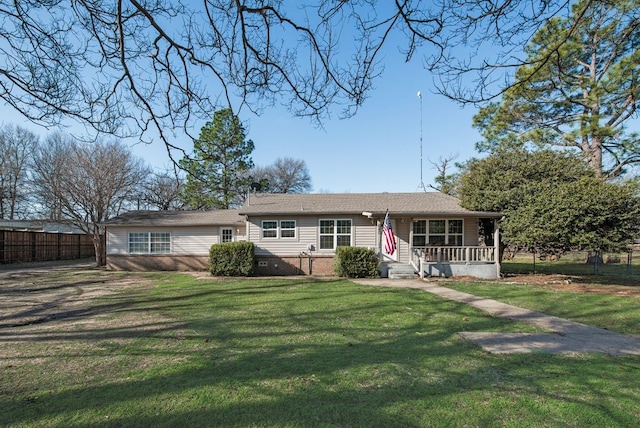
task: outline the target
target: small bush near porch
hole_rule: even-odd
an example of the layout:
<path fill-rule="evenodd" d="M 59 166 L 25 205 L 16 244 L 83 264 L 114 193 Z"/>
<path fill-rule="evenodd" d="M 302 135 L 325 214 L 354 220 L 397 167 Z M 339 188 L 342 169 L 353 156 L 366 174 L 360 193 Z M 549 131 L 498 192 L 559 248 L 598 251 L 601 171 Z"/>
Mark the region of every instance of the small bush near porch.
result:
<path fill-rule="evenodd" d="M 640 418 L 637 357 L 611 357 L 604 355 L 491 355 L 458 337 L 459 331 L 536 332 L 534 327 L 493 317 L 460 303 L 447 301 L 421 291 L 356 285 L 346 280 L 196 278 L 185 274 L 124 274 L 98 271 L 42 274 L 38 276 L 3 276 L 0 297 L 0 426 L 113 426 L 342 427 L 473 426 L 637 426 Z M 52 292 L 57 307 L 30 299 L 41 299 Z M 589 314 L 578 304 L 574 312 Z M 539 297 L 557 299 L 557 292 Z M 24 304 L 18 309 L 16 298 Z"/>

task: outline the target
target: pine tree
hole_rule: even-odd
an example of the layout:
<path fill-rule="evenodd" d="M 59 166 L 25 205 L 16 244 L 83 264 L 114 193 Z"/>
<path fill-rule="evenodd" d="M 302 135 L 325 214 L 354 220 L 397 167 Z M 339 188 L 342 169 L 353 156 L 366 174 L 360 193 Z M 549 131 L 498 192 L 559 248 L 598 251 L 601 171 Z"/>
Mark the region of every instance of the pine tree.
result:
<path fill-rule="evenodd" d="M 187 172 L 187 179 L 182 196 L 182 201 L 192 209 L 227 209 L 239 205 L 242 195 L 247 190 L 249 178 L 247 173 L 253 166 L 253 162 L 250 156 L 254 149 L 254 143 L 250 140 L 245 140 L 245 131 L 239 119 L 229 108 L 216 111 L 212 122 L 207 122 L 202 128 L 198 139 L 194 140 L 194 150 L 192 156 L 183 158 L 180 162 L 180 166 Z"/>
<path fill-rule="evenodd" d="M 637 133 L 628 133 L 625 127 L 636 115 L 640 90 L 640 12 L 637 1 L 621 0 L 594 2 L 582 0 L 573 5 L 573 14 L 566 18 L 553 18 L 534 37 L 526 49 L 529 64 L 518 68 L 516 75 L 517 84 L 504 92 L 501 102 L 484 107 L 474 119 L 475 127 L 482 132 L 484 139 L 477 147 L 482 151 L 491 151 L 498 146 L 558 147 L 582 153 L 597 177 L 612 178 L 623 174 L 627 166 L 640 163 L 640 139 Z"/>

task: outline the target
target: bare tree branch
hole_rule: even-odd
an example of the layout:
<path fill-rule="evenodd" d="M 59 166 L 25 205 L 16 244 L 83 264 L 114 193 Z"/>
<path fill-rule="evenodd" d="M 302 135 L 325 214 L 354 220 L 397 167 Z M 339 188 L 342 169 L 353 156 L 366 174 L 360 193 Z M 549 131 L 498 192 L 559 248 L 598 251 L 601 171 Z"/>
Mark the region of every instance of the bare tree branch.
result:
<path fill-rule="evenodd" d="M 177 133 L 195 137 L 192 131 L 197 122 L 211 118 L 216 109 L 230 107 L 237 115 L 243 107 L 257 113 L 279 102 L 295 114 L 320 122 L 341 106 L 340 116 L 348 117 L 356 112 L 373 88 L 373 83 L 382 73 L 386 52 L 398 48 L 408 61 L 421 57 L 425 67 L 439 77 L 436 86 L 441 93 L 459 102 L 483 102 L 498 95 L 512 82 L 513 70 L 526 63 L 522 48 L 547 19 L 568 13 L 570 0 L 397 0 L 388 3 L 377 0 L 322 0 L 314 2 L 284 2 L 277 0 L 212 0 L 192 1 L 136 0 L 27 0 L 18 2 L 0 1 L 0 99 L 34 121 L 51 127 L 71 118 L 97 131 L 123 138 L 137 136 L 143 141 L 162 140 L 172 161 L 185 155 L 175 138 Z M 550 59 L 554 49 L 550 49 L 550 57 L 538 59 L 540 68 Z"/>

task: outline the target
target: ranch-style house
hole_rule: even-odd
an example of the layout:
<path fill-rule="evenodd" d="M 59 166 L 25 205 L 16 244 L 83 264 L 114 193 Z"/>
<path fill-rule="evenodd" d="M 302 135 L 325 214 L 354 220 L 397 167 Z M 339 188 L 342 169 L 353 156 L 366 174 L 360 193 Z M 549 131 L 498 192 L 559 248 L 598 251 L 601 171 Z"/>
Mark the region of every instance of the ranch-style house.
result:
<path fill-rule="evenodd" d="M 499 238 L 498 221 L 503 215 L 495 212 L 476 212 L 462 208 L 457 198 L 437 192 L 407 193 L 277 194 L 250 194 L 242 208 L 230 210 L 196 211 L 134 211 L 112 218 L 104 223 L 107 239 L 107 268 L 117 270 L 208 270 L 209 250 L 212 244 L 237 241 L 250 241 L 254 243 L 257 262 L 255 273 L 259 275 L 333 275 L 334 252 L 338 246 L 354 246 L 374 249 L 381 260 L 381 275 L 393 277 L 394 273 L 408 270 L 421 276 L 471 276 L 494 279 L 500 275 L 498 247 Z M 390 255 L 383 244 L 383 222 L 388 211 L 395 241 L 395 249 Z"/>

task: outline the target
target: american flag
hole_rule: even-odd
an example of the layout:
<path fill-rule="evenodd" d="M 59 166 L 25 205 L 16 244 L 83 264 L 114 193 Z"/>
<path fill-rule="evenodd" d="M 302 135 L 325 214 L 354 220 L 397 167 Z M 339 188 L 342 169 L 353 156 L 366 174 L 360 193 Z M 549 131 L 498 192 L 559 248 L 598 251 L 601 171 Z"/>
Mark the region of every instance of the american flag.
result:
<path fill-rule="evenodd" d="M 393 255 L 396 249 L 396 245 L 395 238 L 390 219 L 388 211 L 385 216 L 383 227 L 384 247 L 385 253 L 389 255 Z"/>

